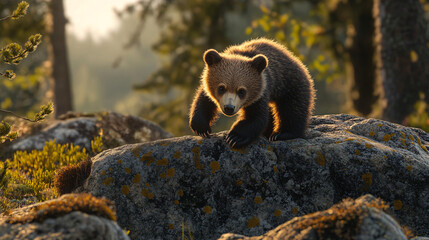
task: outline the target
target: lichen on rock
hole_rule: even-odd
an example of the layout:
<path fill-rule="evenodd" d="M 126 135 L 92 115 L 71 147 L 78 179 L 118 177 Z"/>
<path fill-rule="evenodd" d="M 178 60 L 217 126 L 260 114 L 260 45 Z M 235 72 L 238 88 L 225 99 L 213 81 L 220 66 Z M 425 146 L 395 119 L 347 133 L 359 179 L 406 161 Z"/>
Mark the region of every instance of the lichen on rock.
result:
<path fill-rule="evenodd" d="M 130 230 L 130 236 L 135 239 L 177 238 L 181 233 L 177 230 L 185 223 L 196 239 L 218 239 L 223 233 L 232 232 L 249 236 L 260 235 L 295 217 L 327 209 L 344 198 L 354 198 L 369 193 L 386 201 L 395 217 L 403 224 L 408 226 L 418 235 L 429 235 L 429 199 L 429 151 L 429 134 L 420 130 L 373 119 L 366 119 L 344 114 L 313 117 L 305 139 L 296 139 L 271 143 L 262 137 L 245 149 L 231 149 L 224 141 L 225 132 L 214 134 L 209 138 L 188 136 L 144 143 L 126 145 L 105 151 L 94 157 L 92 171 L 88 179 L 75 191 L 91 193 L 96 196 L 104 196 L 114 201 L 117 209 L 118 223 L 124 228 Z M 137 173 L 139 181 L 134 180 Z"/>
<path fill-rule="evenodd" d="M 351 199 L 345 199 L 341 202 L 324 211 L 315 212 L 304 216 L 295 218 L 267 232 L 260 236 L 248 237 L 241 235 L 229 233 L 223 235 L 217 240 L 261 240 L 284 239 L 307 240 L 330 239 L 350 239 L 375 240 L 377 239 L 404 240 L 408 238 L 404 233 L 402 227 L 390 216 L 384 211 L 389 207 L 381 200 L 376 198 L 371 195 L 365 195 L 355 200 Z"/>
<path fill-rule="evenodd" d="M 113 204 L 109 200 L 97 198 L 88 194 L 69 194 L 57 199 L 31 205 L 18 209 L 10 210 L 0 215 L 0 225 L 1 239 L 80 239 L 85 239 L 89 240 L 98 239 L 127 240 L 129 239 L 125 232 L 116 224 L 116 217 Z"/>

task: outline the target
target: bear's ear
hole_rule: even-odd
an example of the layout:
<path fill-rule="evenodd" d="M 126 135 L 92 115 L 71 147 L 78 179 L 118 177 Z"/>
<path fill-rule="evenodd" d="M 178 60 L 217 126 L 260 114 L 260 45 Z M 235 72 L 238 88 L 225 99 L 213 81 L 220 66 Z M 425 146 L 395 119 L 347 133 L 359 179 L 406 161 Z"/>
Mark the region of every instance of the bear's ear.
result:
<path fill-rule="evenodd" d="M 251 66 L 254 67 L 260 74 L 268 65 L 268 60 L 264 55 L 260 54 L 259 54 L 252 58 L 251 62 Z"/>
<path fill-rule="evenodd" d="M 222 58 L 217 51 L 213 49 L 208 49 L 204 54 L 204 59 L 205 63 L 209 66 L 211 66 L 218 63 L 222 60 Z"/>

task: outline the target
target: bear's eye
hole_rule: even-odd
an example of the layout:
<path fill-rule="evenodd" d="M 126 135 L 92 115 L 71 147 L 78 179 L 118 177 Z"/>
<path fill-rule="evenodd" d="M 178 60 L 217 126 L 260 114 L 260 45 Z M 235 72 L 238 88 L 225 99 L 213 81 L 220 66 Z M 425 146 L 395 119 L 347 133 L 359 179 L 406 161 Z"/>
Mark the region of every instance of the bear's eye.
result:
<path fill-rule="evenodd" d="M 227 91 L 226 90 L 225 86 L 219 86 L 218 89 L 218 94 L 223 94 Z"/>
<path fill-rule="evenodd" d="M 245 97 L 246 95 L 246 90 L 244 89 L 239 89 L 237 92 L 238 95 L 241 99 Z"/>

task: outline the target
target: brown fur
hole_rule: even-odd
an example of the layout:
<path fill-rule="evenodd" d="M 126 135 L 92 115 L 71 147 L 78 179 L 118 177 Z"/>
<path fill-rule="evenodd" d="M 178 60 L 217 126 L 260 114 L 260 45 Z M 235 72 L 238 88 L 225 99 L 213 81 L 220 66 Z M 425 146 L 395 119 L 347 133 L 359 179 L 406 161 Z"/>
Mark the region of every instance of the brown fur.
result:
<path fill-rule="evenodd" d="M 89 176 L 91 172 L 92 165 L 92 161 L 89 159 L 84 160 L 76 165 L 66 166 L 59 169 L 55 176 L 54 185 L 59 195 L 63 195 L 64 194 L 73 192 L 77 187 L 81 186 L 84 182 Z"/>
<path fill-rule="evenodd" d="M 206 66 L 201 77 L 201 86 L 198 91 L 191 108 L 190 119 L 190 128 L 199 135 L 207 137 L 211 130 L 210 126 L 215 120 L 219 109 L 228 114 L 227 110 L 222 108 L 222 96 L 227 93 L 237 94 L 239 89 L 247 89 L 245 97 L 235 100 L 233 105 L 227 106 L 238 106 L 240 116 L 226 137 L 227 142 L 236 147 L 242 147 L 247 145 L 262 133 L 274 141 L 299 137 L 303 137 L 305 129 L 312 113 L 315 95 L 313 85 L 313 81 L 307 69 L 302 62 L 283 46 L 273 41 L 266 39 L 256 39 L 228 48 L 220 54 L 214 50 L 208 50 L 204 55 Z M 226 91 L 220 91 L 218 86 L 225 86 Z"/>

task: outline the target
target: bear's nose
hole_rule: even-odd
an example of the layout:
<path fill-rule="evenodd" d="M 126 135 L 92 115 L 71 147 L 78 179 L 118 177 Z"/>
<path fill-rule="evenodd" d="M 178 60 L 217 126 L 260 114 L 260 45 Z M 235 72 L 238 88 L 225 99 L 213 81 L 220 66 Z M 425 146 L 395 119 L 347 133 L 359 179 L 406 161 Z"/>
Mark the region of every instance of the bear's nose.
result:
<path fill-rule="evenodd" d="M 225 105 L 224 108 L 224 113 L 228 115 L 232 115 L 234 114 L 235 106 L 231 105 Z"/>

